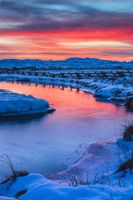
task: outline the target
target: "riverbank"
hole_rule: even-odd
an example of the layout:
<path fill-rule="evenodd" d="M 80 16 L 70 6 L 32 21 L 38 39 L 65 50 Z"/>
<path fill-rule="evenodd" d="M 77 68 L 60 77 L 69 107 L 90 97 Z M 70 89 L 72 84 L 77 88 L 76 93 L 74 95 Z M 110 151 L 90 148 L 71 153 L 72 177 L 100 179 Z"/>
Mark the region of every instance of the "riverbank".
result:
<path fill-rule="evenodd" d="M 24 200 L 37 200 L 35 199 L 41 200 L 45 199 L 50 200 L 62 200 L 60 199 L 69 200 L 71 199 L 76 200 L 96 199 L 107 200 L 114 199 L 119 200 L 124 199 L 128 200 L 132 199 L 133 195 L 133 187 L 132 185 L 133 175 L 130 170 L 131 169 L 126 167 L 124 171 L 118 171 L 120 165 L 130 158 L 132 151 L 133 146 L 133 142 L 124 141 L 122 138 L 118 140 L 114 139 L 111 141 L 106 141 L 98 143 L 92 144 L 87 148 L 82 158 L 73 165 L 68 168 L 65 172 L 61 172 L 51 177 L 52 181 L 38 174 L 34 174 L 24 175 L 18 177 L 12 178 L 9 180 L 0 184 L 1 195 L 5 196 L 7 197 L 0 197 L 1 200 L 13 200 L 17 199 Z M 56 181 L 54 180 L 56 176 Z"/>
<path fill-rule="evenodd" d="M 27 96 L 23 94 L 14 93 L 9 91 L 4 90 L 0 90 L 0 120 L 6 120 L 23 118 L 24 119 L 38 117 L 43 115 L 47 113 L 53 112 L 54 110 L 49 104 L 46 100 L 38 99 L 32 96 Z"/>
<path fill-rule="evenodd" d="M 27 83 L 32 83 L 46 85 L 51 85 L 63 87 L 68 87 L 75 88 L 78 90 L 80 90 L 94 94 L 95 97 L 103 99 L 107 99 L 113 101 L 120 101 L 124 102 L 128 99 L 133 97 L 133 77 L 131 76 L 127 76 L 127 71 L 122 73 L 124 74 L 122 75 L 121 76 L 120 71 L 115 78 L 115 71 L 113 77 L 110 71 L 105 75 L 104 75 L 105 72 L 101 70 L 100 72 L 95 71 L 91 70 L 91 72 L 85 71 L 79 73 L 78 71 L 72 71 L 72 73 L 68 72 L 61 70 L 63 71 L 58 71 L 50 73 L 42 72 L 30 75 L 26 75 L 34 72 L 25 73 L 24 75 L 22 74 L 0 74 L 0 81 L 5 81 L 14 82 L 12 81 Z M 102 72 L 103 74 L 101 77 Z M 113 74 L 113 69 L 112 72 Z"/>
<path fill-rule="evenodd" d="M 119 168 L 119 166 L 132 157 L 133 142 L 126 141 L 123 139 L 119 139 L 113 138 L 111 139 L 105 140 L 90 144 L 86 149 L 85 151 L 79 160 L 69 167 L 68 169 L 58 173 L 48 176 L 50 179 L 62 184 L 69 184 L 74 186 L 82 184 L 96 184 L 96 183 L 115 186 L 119 185 L 119 181 L 124 182 L 122 181 L 126 181 L 126 186 L 130 186 L 131 182 L 130 183 L 130 179 L 125 180 L 126 176 L 127 175 L 123 176 L 125 172 L 123 173 L 124 169 L 121 174 L 117 173 L 116 173 Z M 127 166 L 127 170 L 131 168 L 130 167 L 128 168 Z"/>
<path fill-rule="evenodd" d="M 114 138 L 114 139 L 107 141 L 103 141 L 93 144 L 89 145 L 80 159 L 66 170 L 48 177 L 50 179 L 47 179 L 42 176 L 38 174 L 30 174 L 26 176 L 17 178 L 8 182 L 4 184 L 0 185 L 1 195 L 9 197 L 13 200 L 17 198 L 23 200 L 31 199 L 34 200 L 43 200 L 45 197 L 49 200 L 62 199 L 69 200 L 71 199 L 76 200 L 80 199 L 84 200 L 89 199 L 103 199 L 107 200 L 114 199 L 124 199 L 128 200 L 132 199 L 133 195 L 133 190 L 132 183 L 133 177 L 130 168 L 119 173 L 116 173 L 120 165 L 128 160 L 132 154 L 132 150 L 133 146 L 132 142 L 128 142 L 121 139 L 118 140 Z M 109 90 L 103 93 L 109 94 L 104 98 L 110 99 L 111 96 Z M 20 76 L 20 83 L 22 80 Z M 123 102 L 126 98 L 124 96 Z M 36 78 L 36 84 L 38 81 Z M 131 87 L 129 85 L 128 89 Z M 95 92 L 92 90 L 93 94 Z"/>

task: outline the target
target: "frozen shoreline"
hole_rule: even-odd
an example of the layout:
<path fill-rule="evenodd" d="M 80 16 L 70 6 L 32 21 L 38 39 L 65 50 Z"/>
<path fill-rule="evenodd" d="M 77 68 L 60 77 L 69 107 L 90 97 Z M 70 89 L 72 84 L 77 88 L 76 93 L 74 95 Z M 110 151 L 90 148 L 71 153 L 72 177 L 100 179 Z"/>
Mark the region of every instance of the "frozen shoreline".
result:
<path fill-rule="evenodd" d="M 92 199 L 107 200 L 114 199 L 119 200 L 123 199 L 130 200 L 133 196 L 133 184 L 132 186 L 133 175 L 129 171 L 120 173 L 115 173 L 118 168 L 119 164 L 122 163 L 129 158 L 132 152 L 131 150 L 133 146 L 133 142 L 127 142 L 122 139 L 117 140 L 112 138 L 112 141 L 106 141 L 98 143 L 92 144 L 87 148 L 82 158 L 73 165 L 68 168 L 68 169 L 53 176 L 51 180 L 48 179 L 38 174 L 30 174 L 25 176 L 19 177 L 14 180 L 10 180 L 6 183 L 0 184 L 1 195 L 8 197 L 0 197 L 0 200 L 11 200 L 15 200 L 17 195 L 21 195 L 19 197 L 20 200 L 45 200 L 43 199 L 52 200 L 62 200 L 60 199 L 69 200 L 81 200 Z M 89 171 L 90 177 L 89 175 L 88 180 L 84 177 L 85 173 L 81 174 L 78 172 L 85 172 L 85 170 Z M 106 163 L 106 159 L 108 162 L 108 169 Z M 95 176 L 97 172 L 100 176 Z M 56 176 L 56 181 L 54 180 Z M 87 180 L 89 182 L 84 182 Z"/>
<path fill-rule="evenodd" d="M 23 94 L 14 93 L 9 91 L 4 90 L 0 90 L 0 120 L 16 119 L 21 118 L 30 118 L 44 115 L 45 114 L 51 112 L 55 111 L 54 110 L 49 104 L 47 101 L 40 99 L 35 98 L 31 96 L 27 96 Z"/>
<path fill-rule="evenodd" d="M 44 85 L 52 85 L 62 87 L 68 87 L 75 88 L 78 90 L 80 90 L 91 93 L 96 97 L 106 99 L 113 101 L 120 101 L 124 102 L 126 99 L 131 98 L 133 97 L 133 87 L 132 82 L 133 78 L 131 77 L 127 78 L 116 78 L 116 80 L 103 79 L 99 77 L 91 78 L 93 77 L 87 78 L 77 79 L 73 77 L 64 78 L 58 77 L 46 76 L 39 76 L 19 75 L 11 75 L 3 74 L 5 75 L 0 74 L 0 81 L 14 82 L 14 81 L 18 82 L 27 83 L 39 84 Z"/>
<path fill-rule="evenodd" d="M 88 146 L 83 154 L 79 160 L 68 168 L 68 169 L 56 174 L 54 174 L 46 178 L 38 174 L 31 174 L 24 176 L 16 178 L 15 180 L 11 179 L 7 182 L 0 185 L 0 193 L 1 195 L 0 200 L 16 200 L 17 198 L 21 200 L 37 200 L 35 199 L 42 200 L 46 199 L 49 200 L 63 200 L 61 199 L 68 200 L 79 200 L 94 199 L 109 200 L 112 198 L 117 200 L 122 199 L 130 200 L 133 196 L 133 184 L 132 186 L 133 175 L 128 171 L 125 173 L 115 173 L 121 163 L 125 162 L 132 154 L 133 142 L 128 142 L 121 139 L 112 138 L 112 139 L 95 143 Z"/>
<path fill-rule="evenodd" d="M 105 184 L 109 184 L 108 179 L 109 176 L 113 186 L 118 184 L 117 179 L 117 175 L 115 175 L 116 172 L 120 165 L 128 159 L 129 159 L 132 154 L 133 142 L 128 142 L 121 139 L 112 138 L 104 141 L 99 141 L 95 143 L 93 143 L 88 146 L 83 154 L 79 160 L 65 170 L 55 174 L 48 176 L 48 178 L 64 185 L 72 182 L 72 177 L 74 177 L 77 182 L 89 180 L 90 184 L 98 183 L 102 183 L 101 182 L 104 175 L 105 180 L 104 181 Z M 129 183 L 127 181 L 127 185 L 130 184 L 130 180 Z"/>
<path fill-rule="evenodd" d="M 18 198 L 21 200 L 41 200 L 45 199 L 50 200 L 58 200 L 62 199 L 67 200 L 83 200 L 90 199 L 97 200 L 95 199 L 107 200 L 114 199 L 119 200 L 124 199 L 129 200 L 133 198 L 133 176 L 128 169 L 125 173 L 116 173 L 119 166 L 128 159 L 129 159 L 132 154 L 133 142 L 127 142 L 122 139 L 117 139 L 115 138 L 109 141 L 103 141 L 92 144 L 87 147 L 82 157 L 75 163 L 66 170 L 50 176 L 47 179 L 42 176 L 38 174 L 30 174 L 27 176 L 17 178 L 14 182 L 10 181 L 5 184 L 0 184 L 1 195 L 6 196 L 12 198 L 5 198 L 5 200 L 16 200 L 15 196 L 20 192 L 24 192 L 25 193 Z M 98 78 L 90 78 L 79 80 L 69 77 L 68 79 L 64 78 L 42 77 L 22 75 L 0 75 L 0 81 L 13 81 L 27 83 L 32 83 L 46 85 L 52 85 L 64 87 L 71 87 L 79 89 L 88 92 L 93 93 L 96 97 L 103 98 L 110 100 L 119 101 L 124 101 L 129 98 L 133 98 L 133 92 L 132 81 L 130 84 L 132 77 L 127 80 L 117 79 L 114 81 L 105 80 Z M 0 197 L 0 199 L 4 200 L 4 197 Z"/>

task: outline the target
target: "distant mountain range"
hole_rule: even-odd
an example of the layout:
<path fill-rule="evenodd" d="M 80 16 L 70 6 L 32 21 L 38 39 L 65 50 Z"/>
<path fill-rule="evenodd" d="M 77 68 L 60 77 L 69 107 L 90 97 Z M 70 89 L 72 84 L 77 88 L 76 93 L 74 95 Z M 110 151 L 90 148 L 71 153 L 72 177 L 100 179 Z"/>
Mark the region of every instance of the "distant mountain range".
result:
<path fill-rule="evenodd" d="M 98 59 L 94 58 L 68 58 L 70 59 L 60 60 L 47 60 L 29 59 L 20 60 L 18 59 L 6 59 L 0 60 L 0 68 L 38 68 L 55 69 L 80 69 L 99 68 L 133 68 L 133 61 L 127 62 L 114 61 Z"/>

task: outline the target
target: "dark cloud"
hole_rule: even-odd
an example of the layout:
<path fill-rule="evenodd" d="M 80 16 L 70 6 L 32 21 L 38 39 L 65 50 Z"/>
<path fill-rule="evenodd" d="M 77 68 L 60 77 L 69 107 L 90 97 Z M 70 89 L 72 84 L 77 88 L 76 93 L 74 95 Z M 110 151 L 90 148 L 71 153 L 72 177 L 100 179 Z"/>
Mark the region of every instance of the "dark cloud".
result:
<path fill-rule="evenodd" d="M 80 57 L 89 56 L 108 57 L 113 55 L 122 59 L 132 55 L 132 49 L 128 47 L 124 49 L 119 48 L 114 51 L 114 47 L 107 48 L 107 49 L 101 46 L 101 50 L 95 48 L 95 52 L 88 49 L 76 50 L 69 49 L 59 43 L 65 43 L 70 40 L 70 42 L 77 41 L 92 41 L 90 40 L 98 41 L 117 41 L 127 43 L 133 45 L 133 0 L 69 0 L 21 0 L 23 1 L 15 0 L 0 0 L 0 33 L 1 37 L 0 54 L 1 57 L 22 57 L 45 58 L 61 58 L 75 56 L 82 56 Z"/>
<path fill-rule="evenodd" d="M 82 4 L 81 1 L 75 0 L 69 0 L 65 1 L 59 0 L 26 0 L 21 1 L 13 0 L 0 0 L 0 21 L 4 22 L 8 21 L 12 23 L 15 22 L 19 22 L 23 23 L 15 27 L 16 30 L 20 31 L 24 30 L 25 31 L 43 31 L 67 29 L 82 28 L 104 28 L 127 27 L 133 27 L 133 12 L 127 13 L 113 12 L 103 11 L 95 7 L 91 6 L 91 3 L 88 7 L 86 4 Z M 90 1 L 84 0 L 84 3 L 90 3 Z M 14 29 L 14 25 L 13 28 Z"/>
<path fill-rule="evenodd" d="M 132 56 L 133 58 L 133 49 L 131 50 L 126 50 L 120 51 L 122 50 L 115 50 L 113 51 L 109 50 L 111 51 L 105 50 L 97 52 L 102 55 L 102 54 L 105 55 L 111 55 L 124 56 Z"/>

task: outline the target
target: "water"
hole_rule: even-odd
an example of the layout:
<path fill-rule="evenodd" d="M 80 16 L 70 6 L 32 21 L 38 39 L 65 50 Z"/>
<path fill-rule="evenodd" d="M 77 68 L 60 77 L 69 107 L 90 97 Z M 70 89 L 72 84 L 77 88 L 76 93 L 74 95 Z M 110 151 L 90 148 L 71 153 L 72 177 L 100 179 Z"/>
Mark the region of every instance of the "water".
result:
<path fill-rule="evenodd" d="M 41 118 L 30 121 L 20 121 L 0 122 L 0 155 L 5 154 L 9 155 L 15 166 L 19 169 L 25 169 L 31 172 L 37 172 L 44 174 L 52 173 L 60 170 L 78 159 L 80 155 L 80 148 L 87 144 L 112 137 L 117 137 L 121 135 L 122 127 L 124 123 L 133 119 L 132 113 L 127 113 L 124 107 L 119 107 L 111 103 L 99 102 L 90 94 L 79 91 L 67 89 L 61 89 L 56 87 L 35 85 L 30 85 L 15 83 L 0 83 L 0 89 L 6 89 L 20 93 L 23 93 L 28 95 L 32 95 L 38 98 L 46 99 L 56 108 L 56 112 L 48 115 Z"/>

